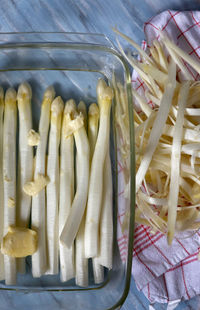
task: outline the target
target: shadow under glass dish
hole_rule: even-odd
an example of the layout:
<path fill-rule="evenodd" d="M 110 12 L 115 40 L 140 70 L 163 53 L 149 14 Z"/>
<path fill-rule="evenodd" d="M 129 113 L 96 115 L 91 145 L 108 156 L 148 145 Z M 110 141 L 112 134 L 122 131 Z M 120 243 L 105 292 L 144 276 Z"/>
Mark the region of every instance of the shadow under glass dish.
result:
<path fill-rule="evenodd" d="M 0 83 L 5 89 L 11 86 L 17 88 L 21 82 L 26 81 L 30 83 L 33 93 L 32 101 L 33 123 L 34 130 L 38 130 L 41 102 L 44 91 L 50 84 L 55 87 L 56 95 L 61 95 L 64 101 L 71 98 L 75 99 L 77 104 L 81 99 L 88 105 L 96 100 L 96 87 L 98 79 L 103 77 L 111 86 L 113 73 L 115 74 L 116 81 L 124 84 L 127 94 L 130 116 L 130 143 L 132 152 L 131 163 L 131 175 L 133 176 L 131 184 L 131 199 L 129 217 L 130 224 L 127 233 L 127 242 L 125 246 L 127 250 L 126 261 L 122 263 L 119 253 L 117 241 L 117 229 L 118 201 L 117 197 L 118 179 L 117 170 L 118 172 L 115 121 L 112 116 L 110 147 L 113 178 L 113 212 L 114 228 L 113 267 L 111 271 L 105 270 L 105 281 L 100 285 L 94 285 L 92 268 L 89 268 L 89 288 L 76 287 L 74 279 L 62 284 L 58 275 L 50 275 L 39 278 L 33 278 L 31 272 L 31 257 L 26 258 L 27 273 L 25 275 L 17 274 L 17 286 L 5 286 L 4 281 L 0 282 L 0 290 L 10 290 L 29 293 L 51 291 L 62 291 L 67 302 L 67 309 L 115 309 L 123 303 L 128 293 L 131 274 L 134 221 L 134 146 L 132 110 L 131 81 L 128 68 L 110 41 L 103 35 L 59 33 L 13 33 L 9 34 L 0 34 Z M 115 100 L 113 100 L 112 110 L 114 116 Z M 47 304 L 42 309 L 49 309 Z M 91 267 L 91 260 L 88 265 Z"/>

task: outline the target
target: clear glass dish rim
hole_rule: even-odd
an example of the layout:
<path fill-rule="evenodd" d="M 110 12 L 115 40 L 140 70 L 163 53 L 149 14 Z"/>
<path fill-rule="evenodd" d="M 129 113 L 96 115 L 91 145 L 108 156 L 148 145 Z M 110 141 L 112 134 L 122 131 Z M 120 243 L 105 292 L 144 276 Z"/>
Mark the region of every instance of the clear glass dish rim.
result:
<path fill-rule="evenodd" d="M 133 109 L 132 103 L 131 78 L 128 65 L 109 38 L 103 34 L 98 33 L 60 32 L 35 32 L 0 32 L 0 49 L 7 48 L 17 49 L 21 47 L 38 48 L 38 49 L 47 45 L 48 48 L 56 47 L 82 49 L 102 50 L 109 53 L 113 54 L 118 57 L 122 64 L 123 65 L 126 78 L 126 86 L 128 102 L 129 119 L 130 127 L 130 177 L 130 211 L 129 228 L 128 251 L 126 268 L 125 275 L 125 285 L 123 293 L 117 302 L 111 307 L 106 310 L 112 310 L 122 306 L 128 294 L 130 286 L 132 263 L 132 257 L 134 237 L 134 228 L 135 206 L 135 162 L 134 139 Z M 48 41 L 31 42 L 27 40 L 30 35 L 41 36 L 55 35 L 57 34 L 71 36 L 76 36 L 91 37 L 95 38 L 95 43 L 70 42 Z M 0 291 L 6 290 L 10 291 L 27 292 L 35 293 L 40 292 L 46 292 L 50 291 L 54 292 L 59 291 L 59 292 L 72 291 L 86 291 L 100 289 L 103 287 L 101 286 L 96 288 L 76 289 L 67 289 L 63 288 L 56 289 L 52 288 L 42 289 L 35 289 L 9 288 L 0 288 Z M 19 43 L 15 41 L 5 42 L 7 41 L 2 42 L 1 39 L 4 36 L 12 37 L 11 36 L 19 37 L 21 35 L 25 36 L 24 37 L 23 41 Z M 103 39 L 104 43 L 98 43 L 99 38 Z M 33 69 L 26 68 L 25 72 Z M 62 71 L 62 67 L 55 70 Z M 45 70 L 42 67 L 41 70 Z M 51 71 L 51 68 L 47 69 Z M 116 200 L 117 198 L 117 192 L 116 194 Z"/>

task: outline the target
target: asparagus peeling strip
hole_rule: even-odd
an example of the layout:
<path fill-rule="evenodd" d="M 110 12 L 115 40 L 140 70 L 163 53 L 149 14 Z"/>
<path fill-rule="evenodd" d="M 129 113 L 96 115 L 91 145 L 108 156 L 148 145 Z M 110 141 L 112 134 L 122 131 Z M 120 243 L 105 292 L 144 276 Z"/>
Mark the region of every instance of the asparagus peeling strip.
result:
<path fill-rule="evenodd" d="M 84 125 L 84 119 L 82 113 L 80 114 L 74 115 L 74 119 L 72 118 L 67 127 L 65 133 L 66 137 L 73 132 L 74 136 L 77 153 L 77 157 L 80 158 L 81 163 L 79 164 L 80 170 L 79 168 L 78 182 L 75 195 L 70 212 L 63 229 L 59 240 L 69 248 L 71 247 L 76 236 L 85 210 L 87 200 L 89 179 L 89 166 L 90 152 L 88 139 Z"/>
<path fill-rule="evenodd" d="M 3 232 L 4 222 L 4 200 L 3 195 L 4 197 L 3 178 L 3 156 L 1 155 L 0 160 L 0 240 L 2 240 L 4 231 Z M 0 154 L 2 154 L 3 154 L 3 123 L 4 105 L 4 92 L 2 87 L 0 87 Z M 0 281 L 3 280 L 4 280 L 4 258 L 1 252 L 0 255 Z"/>
<path fill-rule="evenodd" d="M 13 88 L 9 88 L 6 92 L 5 97 L 4 127 L 3 142 L 3 167 L 4 189 L 4 236 L 8 231 L 8 227 L 11 225 L 15 225 L 16 219 L 16 137 L 17 115 L 16 92 Z M 5 281 L 6 285 L 16 285 L 16 259 L 8 256 L 4 255 Z M 14 203 L 13 207 L 9 207 L 9 201 L 11 198 Z"/>
<path fill-rule="evenodd" d="M 181 152 L 181 145 L 183 129 L 184 119 L 184 114 L 187 102 L 188 93 L 189 93 L 190 82 L 185 82 L 181 87 L 178 100 L 179 102 L 179 107 L 176 121 L 174 129 L 174 133 L 172 145 L 171 156 L 171 176 L 169 192 L 168 203 L 168 243 L 171 244 L 174 236 L 177 210 L 179 191 L 180 166 Z"/>
<path fill-rule="evenodd" d="M 141 186 L 143 180 L 147 171 L 158 142 L 160 137 L 162 133 L 162 129 L 167 119 L 170 108 L 172 103 L 172 99 L 174 94 L 174 90 L 176 85 L 175 81 L 176 77 L 176 66 L 173 60 L 172 59 L 169 68 L 169 75 L 168 80 L 166 84 L 164 93 L 162 98 L 161 101 L 158 113 L 153 126 L 150 137 L 149 136 L 148 144 L 141 163 L 139 168 L 136 174 L 136 193 L 137 193 Z"/>
<path fill-rule="evenodd" d="M 65 130 L 72 117 L 73 119 L 73 114 L 76 113 L 76 106 L 74 100 L 67 101 L 65 106 L 62 126 L 61 141 L 61 148 L 60 171 L 60 188 L 59 211 L 59 236 L 60 236 L 65 224 L 67 218 L 69 214 L 74 196 L 74 139 L 73 134 L 69 135 L 66 139 L 65 134 Z M 67 281 L 75 276 L 74 255 L 74 244 L 69 248 L 63 245 L 59 239 L 60 270 L 60 277 L 63 282 Z"/>
<path fill-rule="evenodd" d="M 117 29 L 116 28 L 112 28 L 113 31 L 117 34 L 123 38 L 133 46 L 141 55 L 144 59 L 146 59 L 147 62 L 151 64 L 154 64 L 154 62 L 147 54 L 137 43 L 127 36 L 121 32 Z"/>
<path fill-rule="evenodd" d="M 48 266 L 46 274 L 58 274 L 58 265 L 59 243 L 58 211 L 59 193 L 59 150 L 61 131 L 62 114 L 63 112 L 64 104 L 61 97 L 56 97 L 52 103 L 51 108 L 51 124 L 49 138 L 49 146 L 47 166 L 47 174 L 50 179 L 50 182 L 47 186 L 46 192 L 47 194 L 47 248 Z"/>
<path fill-rule="evenodd" d="M 194 70 L 200 74 L 200 66 L 199 62 L 194 59 L 179 47 L 172 42 L 167 36 L 160 31 L 160 35 L 163 42 L 167 48 L 171 49 L 175 52 L 175 56 L 177 54 L 179 56 L 189 64 Z"/>
<path fill-rule="evenodd" d="M 112 88 L 108 87 L 105 81 L 100 78 L 97 85 L 97 98 L 100 111 L 99 131 L 92 160 L 91 167 L 90 179 L 88 197 L 87 211 L 86 215 L 85 234 L 85 255 L 87 258 L 94 257 L 98 256 L 99 236 L 99 224 L 101 208 L 102 201 L 103 183 L 103 171 L 109 137 L 110 129 L 110 113 L 113 96 L 113 92 Z"/>
<path fill-rule="evenodd" d="M 47 262 L 46 229 L 46 192 L 44 187 L 32 199 L 32 227 L 38 234 L 38 248 L 36 252 L 32 256 L 32 273 L 33 277 L 38 277 L 42 276 L 45 272 L 47 268 Z M 42 103 L 41 108 L 41 112 L 39 126 L 40 141 L 37 147 L 35 165 L 34 176 L 34 180 L 38 178 L 38 174 L 45 175 L 46 173 L 46 157 L 47 141 L 49 129 L 51 104 L 55 96 L 55 89 L 51 86 L 46 89 L 44 94 Z"/>

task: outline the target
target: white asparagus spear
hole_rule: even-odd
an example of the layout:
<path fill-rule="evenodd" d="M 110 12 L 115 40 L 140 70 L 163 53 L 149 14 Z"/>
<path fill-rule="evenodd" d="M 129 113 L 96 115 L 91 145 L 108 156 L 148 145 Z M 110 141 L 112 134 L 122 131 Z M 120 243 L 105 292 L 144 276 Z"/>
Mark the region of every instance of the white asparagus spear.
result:
<path fill-rule="evenodd" d="M 76 238 L 76 243 L 75 241 L 76 247 L 76 254 L 75 258 L 76 266 L 76 275 L 75 279 L 76 285 L 84 287 L 87 287 L 88 285 L 88 260 L 85 256 L 84 238 L 85 224 L 85 213 L 84 213 Z M 77 164 L 79 160 L 78 169 L 80 163 L 79 159 L 77 159 Z"/>
<path fill-rule="evenodd" d="M 47 268 L 47 257 L 46 234 L 46 198 L 45 187 L 37 195 L 32 197 L 32 228 L 37 231 L 38 237 L 38 248 L 36 252 L 32 256 L 32 273 L 33 277 L 38 277 L 42 276 L 45 272 Z M 46 154 L 48 134 L 49 130 L 50 118 L 50 111 L 52 102 L 55 96 L 55 89 L 51 86 L 46 89 L 44 94 L 41 108 L 41 112 L 39 126 L 40 141 L 37 147 L 35 163 L 34 179 L 37 179 L 38 174 L 46 175 Z"/>
<path fill-rule="evenodd" d="M 103 186 L 103 193 L 102 206 L 100 224 L 100 246 L 99 255 L 97 258 L 98 262 L 103 266 L 109 269 L 113 268 L 112 267 L 113 244 L 113 214 L 112 210 L 113 202 L 112 179 L 111 161 L 110 158 L 109 148 L 108 148 L 104 165 Z"/>
<path fill-rule="evenodd" d="M 1 153 L 0 160 L 0 242 L 2 242 L 4 230 L 4 200 L 3 195 L 4 197 L 3 182 L 3 155 L 2 157 L 3 151 L 3 124 L 4 104 L 4 92 L 2 87 L 0 87 L 0 155 Z M 0 251 L 0 281 L 4 279 L 4 257 Z"/>
<path fill-rule="evenodd" d="M 95 284 L 99 284 L 103 282 L 104 280 L 104 270 L 103 266 L 99 263 L 98 257 L 94 257 L 92 260 L 93 271 L 94 281 Z"/>
<path fill-rule="evenodd" d="M 70 211 L 74 195 L 74 139 L 73 134 L 66 138 L 65 135 L 65 130 L 68 125 L 68 123 L 76 110 L 76 106 L 74 100 L 67 101 L 65 106 L 63 120 L 61 138 L 61 148 L 60 171 L 60 189 L 59 212 L 59 236 L 60 236 Z M 60 261 L 60 277 L 62 282 L 67 281 L 75 276 L 74 255 L 74 244 L 72 247 L 68 248 L 59 241 Z"/>
<path fill-rule="evenodd" d="M 46 189 L 47 197 L 47 248 L 48 266 L 46 274 L 57 274 L 59 270 L 58 269 L 59 240 L 58 215 L 59 191 L 59 150 L 61 131 L 61 127 L 62 117 L 64 105 L 62 98 L 59 96 L 54 99 L 51 106 L 51 124 L 49 138 L 49 147 L 47 165 L 47 174 L 50 179 L 50 183 L 48 184 Z"/>
<path fill-rule="evenodd" d="M 90 162 L 91 162 L 93 155 L 96 143 L 98 133 L 99 117 L 99 108 L 96 103 L 94 103 L 89 106 L 88 115 L 88 135 L 90 146 Z M 96 284 L 103 282 L 104 278 L 104 271 L 103 266 L 100 265 L 97 258 L 96 257 L 92 259 L 93 270 L 94 280 Z"/>
<path fill-rule="evenodd" d="M 33 171 L 33 149 L 28 143 L 28 134 L 32 127 L 32 117 L 31 104 L 32 92 L 31 88 L 29 84 L 25 82 L 20 85 L 18 89 L 17 95 L 17 99 L 19 115 L 19 160 L 18 164 L 20 168 L 20 183 L 18 187 L 19 199 L 18 204 L 17 202 L 18 207 L 17 212 L 17 222 L 18 226 L 26 227 L 28 225 L 30 217 L 31 201 L 31 197 L 24 193 L 23 188 L 24 184 L 28 181 L 32 181 Z"/>
<path fill-rule="evenodd" d="M 77 155 L 80 160 L 78 176 L 78 182 L 76 191 L 75 195 L 69 215 L 63 229 L 60 237 L 60 241 L 64 243 L 68 247 L 70 248 L 77 234 L 85 209 L 87 200 L 89 179 L 89 162 L 90 152 L 88 138 L 85 129 L 84 124 L 84 120 L 82 114 L 79 114 L 74 117 L 69 124 L 68 128 L 66 131 L 66 137 L 73 132 L 77 151 Z"/>
<path fill-rule="evenodd" d="M 75 259 L 76 265 L 76 275 L 75 279 L 76 285 L 84 287 L 88 286 L 88 260 L 85 256 L 84 240 L 85 222 L 85 211 L 76 237 L 75 243 L 76 249 L 76 261 Z M 85 104 L 82 100 L 78 105 L 77 109 L 79 113 L 81 112 L 84 118 L 84 125 L 87 132 L 87 109 Z M 78 184 L 79 180 L 79 172 L 81 168 L 80 166 L 81 164 L 80 154 L 77 154 L 76 161 L 76 183 L 78 188 Z"/>
<path fill-rule="evenodd" d="M 104 165 L 103 178 L 103 190 L 102 207 L 100 221 L 100 242 L 99 255 L 93 259 L 93 266 L 95 283 L 99 283 L 103 282 L 103 278 L 101 270 L 102 266 L 107 267 L 105 268 L 112 269 L 113 241 L 113 215 L 112 208 L 113 202 L 112 179 L 112 175 L 110 155 L 109 148 L 109 140 L 108 142 L 108 147 Z M 98 266 L 100 266 L 99 268 L 98 270 Z"/>
<path fill-rule="evenodd" d="M 98 135 L 91 166 L 90 180 L 89 187 L 88 199 L 86 219 L 85 232 L 85 254 L 87 258 L 94 257 L 98 256 L 99 244 L 99 224 L 102 201 L 103 183 L 103 177 L 104 163 L 107 151 L 107 147 L 109 138 L 110 126 L 110 113 L 113 95 L 113 91 L 101 78 L 97 85 L 97 92 L 98 102 L 100 110 L 100 122 Z"/>
<path fill-rule="evenodd" d="M 8 231 L 8 227 L 11 225 L 15 225 L 16 219 L 16 137 L 17 115 L 16 92 L 13 88 L 9 88 L 6 92 L 5 97 L 4 127 L 3 150 L 3 166 L 4 188 L 4 236 Z M 4 254 L 5 280 L 6 285 L 16 285 L 16 259 L 8 256 Z"/>
<path fill-rule="evenodd" d="M 28 134 L 32 127 L 32 114 L 31 105 L 32 91 L 30 85 L 25 82 L 19 86 L 17 94 L 17 99 L 19 115 L 19 148 L 18 171 L 17 199 L 17 225 L 20 227 L 27 227 L 29 223 L 30 218 L 31 206 L 31 197 L 26 194 L 23 190 L 23 186 L 27 181 L 31 181 L 33 176 L 33 147 L 29 146 L 28 139 Z M 21 273 L 25 273 L 25 258 L 18 258 L 17 261 L 17 270 Z"/>
<path fill-rule="evenodd" d="M 93 155 L 96 143 L 98 133 L 99 119 L 99 108 L 96 103 L 92 103 L 89 107 L 88 114 L 88 136 L 90 147 L 90 160 L 92 160 Z"/>

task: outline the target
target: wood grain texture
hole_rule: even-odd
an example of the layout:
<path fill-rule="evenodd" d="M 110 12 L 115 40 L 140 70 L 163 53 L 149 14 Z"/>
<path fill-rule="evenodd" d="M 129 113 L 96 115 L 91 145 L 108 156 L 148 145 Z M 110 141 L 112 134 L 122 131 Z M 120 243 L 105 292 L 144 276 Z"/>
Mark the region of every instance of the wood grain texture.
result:
<path fill-rule="evenodd" d="M 187 10 L 190 9 L 200 9 L 200 0 L 113 0 L 111 1 L 105 0 L 11 0 L 0 0 L 0 32 L 11 32 L 52 31 L 83 32 L 104 33 L 115 43 L 115 36 L 110 27 L 116 26 L 122 31 L 134 39 L 139 43 L 144 39 L 143 30 L 143 23 L 149 18 L 164 10 L 169 9 Z M 47 303 L 50 305 L 48 310 L 67 309 L 65 301 L 62 293 L 42 293 L 26 294 L 2 291 L 0 294 L 0 310 L 20 309 L 22 310 L 29 309 L 29 310 L 42 309 Z M 142 293 L 138 292 L 133 281 L 132 281 L 129 295 L 125 303 L 122 308 L 124 310 L 138 310 L 149 309 L 149 303 Z M 200 308 L 200 298 L 196 297 L 191 301 L 180 304 L 177 309 L 193 309 L 195 310 Z M 155 309 L 166 309 L 165 305 L 154 305 Z M 125 42 L 122 43 L 126 50 L 131 47 Z"/>

